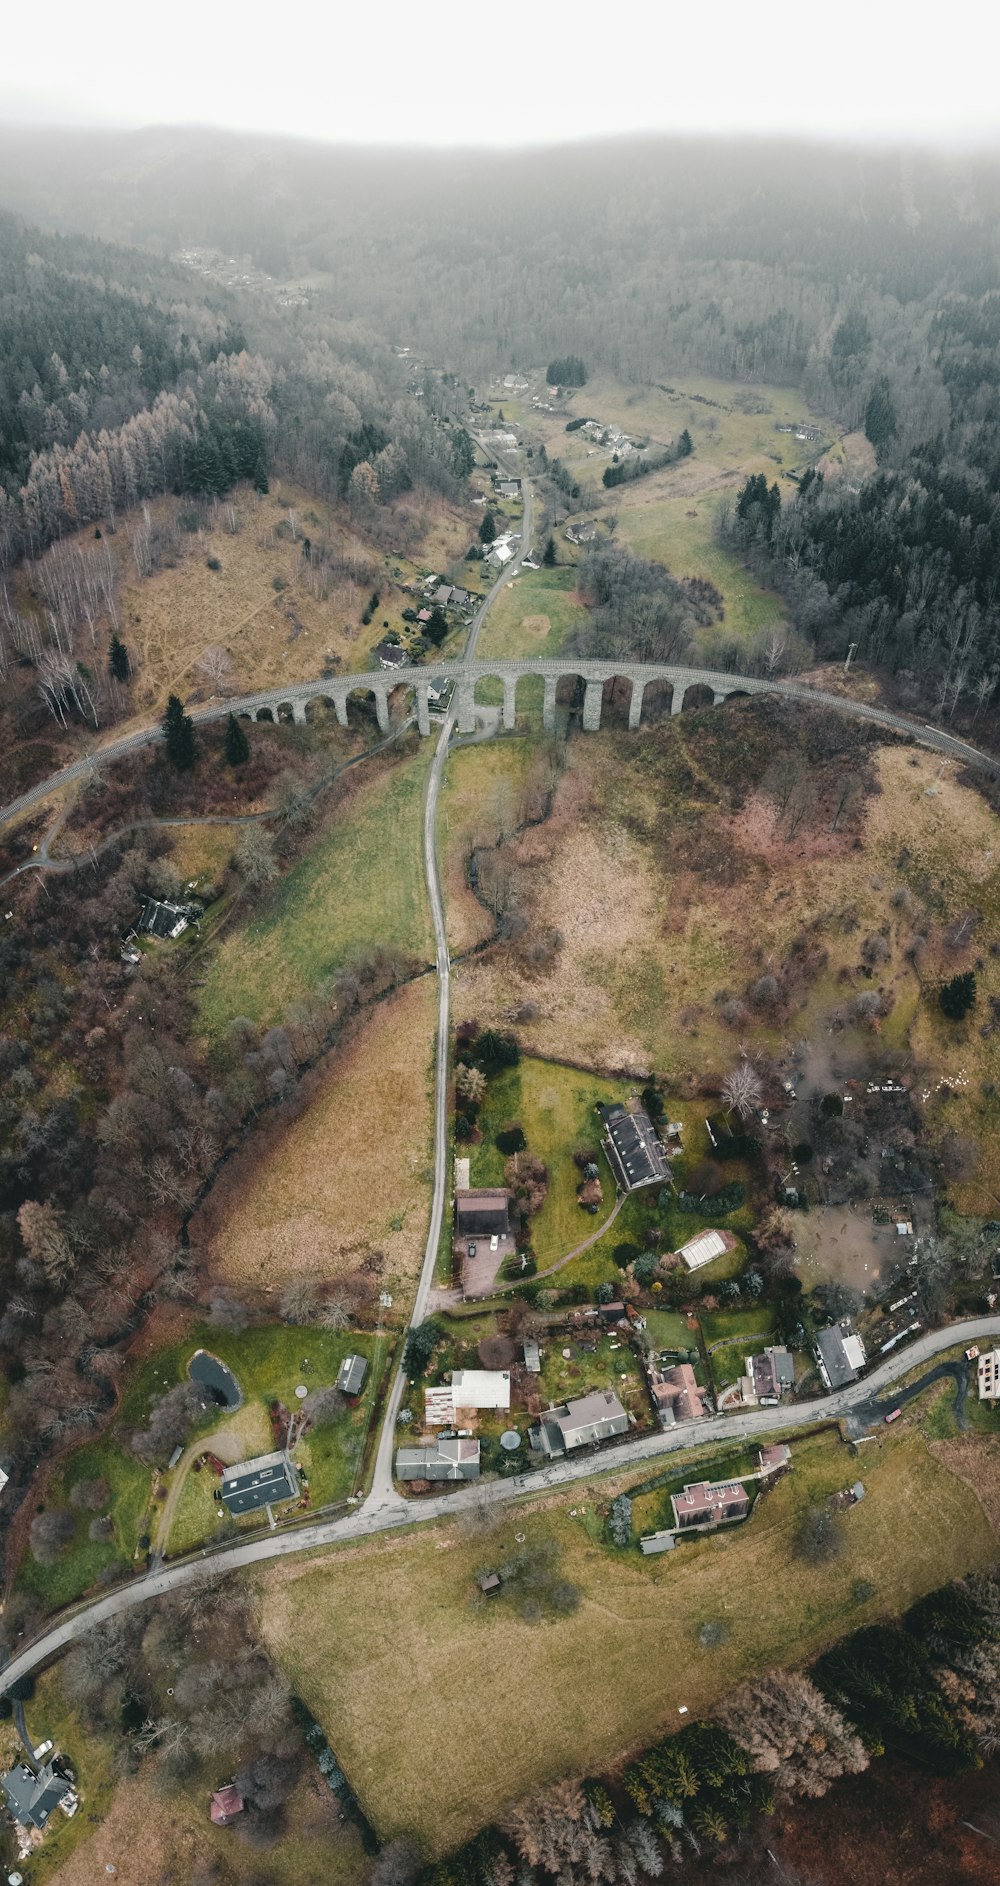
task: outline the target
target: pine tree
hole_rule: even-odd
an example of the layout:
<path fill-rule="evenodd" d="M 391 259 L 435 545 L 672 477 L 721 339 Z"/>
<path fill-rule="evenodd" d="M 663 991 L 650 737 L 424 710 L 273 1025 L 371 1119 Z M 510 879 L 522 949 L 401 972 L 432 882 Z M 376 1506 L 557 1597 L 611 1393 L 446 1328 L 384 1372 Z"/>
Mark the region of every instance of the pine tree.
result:
<path fill-rule="evenodd" d="M 680 457 L 692 455 L 693 449 L 693 443 L 688 429 L 684 428 L 678 440 L 678 448 Z"/>
<path fill-rule="evenodd" d="M 491 543 L 495 540 L 497 533 L 495 517 L 491 510 L 487 508 L 482 519 L 479 531 L 480 542 L 484 544 Z"/>
<path fill-rule="evenodd" d="M 554 538 L 550 535 L 546 544 L 545 550 L 543 554 L 543 564 L 547 567 L 553 567 L 556 563 L 556 548 Z"/>
<path fill-rule="evenodd" d="M 127 649 L 116 633 L 112 633 L 109 649 L 109 669 L 112 676 L 120 682 L 126 682 L 130 677 L 130 661 Z"/>
<path fill-rule="evenodd" d="M 163 725 L 168 757 L 171 765 L 178 771 L 190 770 L 195 764 L 196 753 L 193 721 L 184 712 L 182 704 L 176 695 L 170 694 Z"/>
<path fill-rule="evenodd" d="M 229 766 L 238 766 L 244 764 L 249 757 L 250 749 L 246 735 L 235 715 L 230 713 L 228 719 L 225 738 L 225 760 Z"/>
<path fill-rule="evenodd" d="M 977 995 L 976 977 L 972 970 L 959 974 L 943 985 L 939 992 L 939 1005 L 942 1011 L 949 1019 L 960 1020 L 975 1006 Z"/>

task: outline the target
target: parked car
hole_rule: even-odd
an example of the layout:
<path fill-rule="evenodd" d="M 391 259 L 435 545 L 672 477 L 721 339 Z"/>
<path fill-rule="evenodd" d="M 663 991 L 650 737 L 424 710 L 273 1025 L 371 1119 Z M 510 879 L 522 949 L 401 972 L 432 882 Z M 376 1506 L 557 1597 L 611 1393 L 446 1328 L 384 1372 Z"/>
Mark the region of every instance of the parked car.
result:
<path fill-rule="evenodd" d="M 899 1406 L 885 1416 L 885 1423 L 890 1424 L 899 1419 L 902 1413 L 902 1409 Z"/>

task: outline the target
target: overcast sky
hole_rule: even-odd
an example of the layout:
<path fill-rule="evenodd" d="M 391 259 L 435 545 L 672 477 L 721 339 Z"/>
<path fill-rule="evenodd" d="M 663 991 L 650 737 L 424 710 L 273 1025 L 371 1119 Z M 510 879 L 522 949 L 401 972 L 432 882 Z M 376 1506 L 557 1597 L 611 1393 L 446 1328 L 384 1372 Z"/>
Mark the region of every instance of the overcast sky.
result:
<path fill-rule="evenodd" d="M 931 8 L 928 0 L 844 0 L 826 8 L 801 0 L 625 0 L 541 0 L 541 5 L 500 5 L 482 0 L 303 0 L 296 6 L 141 0 L 49 0 L 51 4 L 5 8 L 0 86 L 0 119 L 117 125 L 205 123 L 343 142 L 423 144 L 534 144 L 644 130 L 731 131 L 941 142 L 998 141 L 996 0 L 956 0 Z"/>

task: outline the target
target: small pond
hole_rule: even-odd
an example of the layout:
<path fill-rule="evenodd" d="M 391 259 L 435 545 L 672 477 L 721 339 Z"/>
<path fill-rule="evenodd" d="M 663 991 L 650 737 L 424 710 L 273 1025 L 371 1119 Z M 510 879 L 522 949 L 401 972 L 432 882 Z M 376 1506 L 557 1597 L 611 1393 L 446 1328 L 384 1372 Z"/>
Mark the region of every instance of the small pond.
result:
<path fill-rule="evenodd" d="M 191 1379 L 207 1387 L 212 1391 L 220 1406 L 229 1411 L 235 1410 L 242 1404 L 242 1393 L 235 1377 L 229 1368 L 210 1352 L 200 1349 L 194 1353 L 188 1365 L 188 1374 Z"/>

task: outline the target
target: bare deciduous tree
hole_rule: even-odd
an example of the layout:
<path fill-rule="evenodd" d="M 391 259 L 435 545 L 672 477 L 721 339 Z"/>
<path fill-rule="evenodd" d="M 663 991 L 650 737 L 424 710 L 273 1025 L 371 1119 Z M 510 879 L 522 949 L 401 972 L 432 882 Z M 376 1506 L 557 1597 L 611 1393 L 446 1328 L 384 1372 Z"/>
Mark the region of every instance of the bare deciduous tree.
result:
<path fill-rule="evenodd" d="M 727 1075 L 722 1086 L 722 1097 L 728 1112 L 736 1111 L 745 1123 L 763 1103 L 763 1087 L 759 1076 L 749 1060 L 743 1059 L 736 1068 Z"/>

